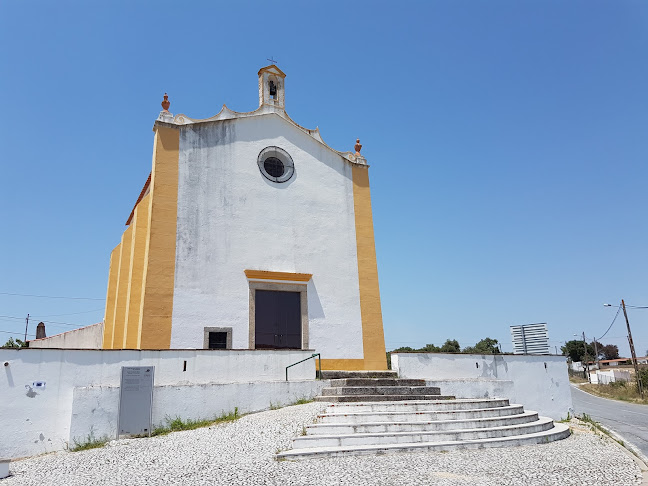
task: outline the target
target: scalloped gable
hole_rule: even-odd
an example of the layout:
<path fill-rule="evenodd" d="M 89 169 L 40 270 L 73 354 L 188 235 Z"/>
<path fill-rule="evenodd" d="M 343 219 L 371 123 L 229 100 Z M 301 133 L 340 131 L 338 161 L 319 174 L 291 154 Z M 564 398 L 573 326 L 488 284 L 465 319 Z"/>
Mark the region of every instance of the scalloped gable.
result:
<path fill-rule="evenodd" d="M 180 126 L 222 121 L 227 120 L 273 114 L 278 116 L 308 135 L 328 149 L 341 156 L 349 162 L 360 165 L 368 165 L 366 159 L 362 156 L 349 151 L 338 151 L 328 145 L 323 139 L 320 132 L 319 127 L 312 129 L 305 128 L 294 121 L 284 110 L 278 111 L 274 110 L 266 105 L 263 105 L 256 110 L 249 112 L 236 112 L 223 105 L 220 111 L 215 115 L 209 118 L 203 119 L 193 119 L 183 114 L 179 114 L 174 117 L 171 124 Z M 159 119 L 156 123 L 160 123 Z"/>

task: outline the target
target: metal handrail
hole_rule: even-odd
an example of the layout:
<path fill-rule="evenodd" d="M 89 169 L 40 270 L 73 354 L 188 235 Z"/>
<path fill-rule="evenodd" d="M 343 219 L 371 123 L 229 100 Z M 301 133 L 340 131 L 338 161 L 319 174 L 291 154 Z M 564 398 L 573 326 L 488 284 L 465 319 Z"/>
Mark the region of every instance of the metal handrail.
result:
<path fill-rule="evenodd" d="M 288 381 L 288 368 L 289 368 L 296 365 L 313 358 L 318 357 L 318 368 L 317 379 L 321 379 L 321 357 L 320 353 L 315 353 L 310 356 L 304 359 L 290 365 L 286 367 L 286 381 Z"/>

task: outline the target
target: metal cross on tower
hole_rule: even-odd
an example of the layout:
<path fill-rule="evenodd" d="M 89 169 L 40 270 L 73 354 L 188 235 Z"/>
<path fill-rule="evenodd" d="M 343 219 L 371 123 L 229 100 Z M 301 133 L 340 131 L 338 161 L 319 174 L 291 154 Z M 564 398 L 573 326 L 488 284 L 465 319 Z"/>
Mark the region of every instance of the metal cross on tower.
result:
<path fill-rule="evenodd" d="M 271 58 L 267 58 L 267 60 L 274 64 L 275 64 L 278 62 L 272 58 L 272 55 Z"/>

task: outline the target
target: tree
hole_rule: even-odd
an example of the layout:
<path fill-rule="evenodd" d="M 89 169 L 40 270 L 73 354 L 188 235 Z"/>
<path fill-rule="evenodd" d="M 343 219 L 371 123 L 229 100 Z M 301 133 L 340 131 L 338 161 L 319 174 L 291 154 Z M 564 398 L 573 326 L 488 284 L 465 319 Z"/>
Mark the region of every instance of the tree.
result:
<path fill-rule="evenodd" d="M 569 356 L 570 359 L 575 362 L 583 361 L 583 359 L 585 352 L 584 345 L 582 340 L 572 340 L 566 342 L 564 346 L 561 346 L 561 348 L 563 355 Z M 587 359 L 592 359 L 595 353 L 593 348 L 590 344 L 587 347 Z"/>
<path fill-rule="evenodd" d="M 615 359 L 619 359 L 619 354 L 618 345 L 606 345 L 599 348 L 599 355 L 603 355 L 604 359 L 610 360 Z"/>
<path fill-rule="evenodd" d="M 499 354 L 498 340 L 487 337 L 479 341 L 475 346 L 469 347 L 464 348 L 463 353 L 481 354 Z"/>
<path fill-rule="evenodd" d="M 590 348 L 595 351 L 594 352 L 593 354 L 594 358 L 592 359 L 605 359 L 604 354 L 602 350 L 604 346 L 603 344 L 597 341 L 593 341 L 588 345 L 588 349 Z M 598 356 L 594 355 L 596 354 L 596 350 L 598 350 Z"/>
<path fill-rule="evenodd" d="M 1 347 L 4 348 L 19 348 L 26 347 L 26 343 L 23 341 L 19 339 L 14 340 L 14 338 L 10 337 L 8 341 Z"/>
<path fill-rule="evenodd" d="M 441 349 L 433 344 L 427 344 L 419 351 L 431 353 L 436 353 L 441 352 Z"/>
<path fill-rule="evenodd" d="M 457 353 L 461 352 L 461 349 L 459 344 L 457 340 L 455 340 L 447 339 L 446 341 L 441 347 L 439 352 L 446 353 Z"/>
<path fill-rule="evenodd" d="M 408 346 L 404 346 L 406 347 L 402 347 L 395 349 L 389 353 L 408 352 L 412 352 L 419 351 Z"/>

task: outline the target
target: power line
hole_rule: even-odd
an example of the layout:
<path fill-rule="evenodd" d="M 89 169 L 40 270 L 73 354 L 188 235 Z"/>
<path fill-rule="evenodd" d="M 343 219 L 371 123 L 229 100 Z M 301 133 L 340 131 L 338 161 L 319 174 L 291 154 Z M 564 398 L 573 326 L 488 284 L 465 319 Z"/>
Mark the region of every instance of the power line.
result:
<path fill-rule="evenodd" d="M 103 306 L 102 308 L 91 310 L 79 312 L 62 314 L 49 315 L 33 316 L 31 316 L 35 318 L 52 317 L 62 316 L 71 315 L 75 315 L 89 313 L 93 312 L 102 311 L 104 310 Z"/>
<path fill-rule="evenodd" d="M 10 334 L 17 335 L 21 335 L 23 334 L 22 331 L 16 332 L 12 332 L 8 331 L 0 330 L 0 332 Z M 32 334 L 28 334 L 28 336 L 33 337 L 35 337 L 36 336 Z"/>
<path fill-rule="evenodd" d="M 626 308 L 641 309 L 648 309 L 648 306 L 635 306 L 627 304 L 626 303 Z M 606 306 L 610 307 L 614 307 L 613 305 L 609 304 L 603 304 Z M 621 304 L 616 307 L 621 308 Z"/>
<path fill-rule="evenodd" d="M 0 295 L 18 296 L 25 297 L 45 298 L 56 299 L 82 300 L 105 301 L 105 299 L 94 298 L 80 297 L 55 296 L 38 295 L 28 294 L 10 293 L 4 292 L 0 292 Z"/>
<path fill-rule="evenodd" d="M 57 324 L 70 326 L 83 327 L 89 325 L 87 324 L 83 324 L 71 323 L 55 321 L 43 320 L 42 322 L 50 324 Z M 24 317 L 8 316 L 4 315 L 0 315 L 0 318 L 3 318 L 15 320 L 24 320 Z"/>
<path fill-rule="evenodd" d="M 609 331 L 615 322 L 620 312 L 621 308 L 621 306 L 619 306 L 613 320 L 612 321 L 610 325 L 604 334 L 600 337 L 597 339 L 602 339 Z"/>

